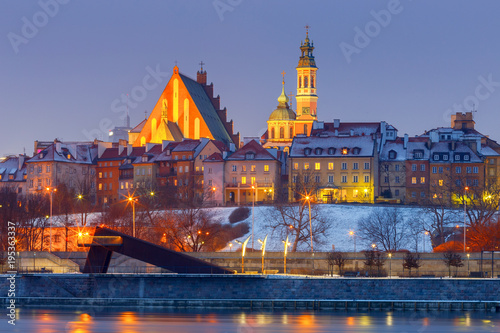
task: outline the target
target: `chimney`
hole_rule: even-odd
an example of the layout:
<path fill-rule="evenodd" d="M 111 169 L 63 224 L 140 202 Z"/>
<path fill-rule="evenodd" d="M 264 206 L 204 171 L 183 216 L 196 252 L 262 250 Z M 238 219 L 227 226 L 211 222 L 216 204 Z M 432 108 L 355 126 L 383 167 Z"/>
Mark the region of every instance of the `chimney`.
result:
<path fill-rule="evenodd" d="M 24 162 L 26 156 L 22 154 L 19 154 L 18 161 L 18 170 L 21 170 L 23 166 Z"/>
<path fill-rule="evenodd" d="M 334 128 L 337 129 L 339 128 L 340 124 L 340 119 L 334 119 Z"/>
<path fill-rule="evenodd" d="M 408 134 L 404 134 L 404 149 L 407 149 L 408 142 L 409 138 Z"/>
<path fill-rule="evenodd" d="M 207 72 L 202 69 L 201 70 L 197 72 L 197 81 L 199 84 L 206 85 L 207 81 Z"/>
<path fill-rule="evenodd" d="M 350 129 L 350 135 L 351 137 L 354 136 L 354 129 Z"/>
<path fill-rule="evenodd" d="M 230 151 L 230 152 L 234 152 L 236 151 L 236 147 L 234 143 L 230 143 L 229 147 Z"/>
<path fill-rule="evenodd" d="M 334 135 L 337 136 L 338 136 L 338 129 L 335 129 L 335 131 Z"/>
<path fill-rule="evenodd" d="M 132 153 L 133 149 L 132 145 L 128 144 L 127 147 L 127 156 L 130 156 Z"/>

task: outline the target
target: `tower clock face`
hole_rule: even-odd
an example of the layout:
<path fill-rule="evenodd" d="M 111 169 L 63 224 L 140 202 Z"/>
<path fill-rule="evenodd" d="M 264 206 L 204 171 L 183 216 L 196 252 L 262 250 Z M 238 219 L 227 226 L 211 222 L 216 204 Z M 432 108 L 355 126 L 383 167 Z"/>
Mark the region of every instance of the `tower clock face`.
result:
<path fill-rule="evenodd" d="M 309 114 L 310 112 L 310 107 L 303 107 L 302 110 L 302 114 Z"/>

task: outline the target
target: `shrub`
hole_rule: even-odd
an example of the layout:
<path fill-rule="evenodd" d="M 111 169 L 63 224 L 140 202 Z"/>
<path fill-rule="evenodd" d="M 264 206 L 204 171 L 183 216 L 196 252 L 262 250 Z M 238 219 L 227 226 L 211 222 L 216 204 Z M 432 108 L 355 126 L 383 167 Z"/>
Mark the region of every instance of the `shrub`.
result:
<path fill-rule="evenodd" d="M 247 207 L 238 207 L 230 214 L 229 218 L 229 222 L 232 223 L 237 223 L 246 219 L 250 216 L 250 209 Z"/>

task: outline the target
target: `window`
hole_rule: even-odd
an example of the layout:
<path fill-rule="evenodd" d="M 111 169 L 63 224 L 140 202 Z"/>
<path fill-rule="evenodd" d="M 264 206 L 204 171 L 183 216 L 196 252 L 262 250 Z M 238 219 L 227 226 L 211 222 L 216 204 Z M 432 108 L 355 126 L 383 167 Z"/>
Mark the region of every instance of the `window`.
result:
<path fill-rule="evenodd" d="M 469 173 L 467 174 L 472 173 L 472 167 L 466 167 L 466 173 Z"/>
<path fill-rule="evenodd" d="M 384 165 L 384 171 L 389 171 L 389 165 L 385 164 L 387 165 Z"/>
<path fill-rule="evenodd" d="M 444 182 L 441 178 L 438 182 L 439 186 L 443 186 L 444 184 Z"/>
<path fill-rule="evenodd" d="M 199 167 L 198 166 L 195 168 L 196 172 L 199 172 Z M 201 156 L 201 155 L 200 154 L 200 156 Z"/>
<path fill-rule="evenodd" d="M 358 181 L 358 175 L 353 175 L 353 183 L 357 183 Z"/>
<path fill-rule="evenodd" d="M 439 155 L 438 154 L 434 154 L 433 156 L 433 160 L 438 161 L 439 159 Z"/>
<path fill-rule="evenodd" d="M 411 182 L 413 184 L 417 184 L 417 180 L 416 177 L 412 177 Z"/>
<path fill-rule="evenodd" d="M 470 157 L 468 154 L 463 156 L 465 157 L 463 158 L 466 162 L 467 161 L 471 158 Z"/>
<path fill-rule="evenodd" d="M 120 182 L 120 189 L 122 189 L 123 191 L 124 187 L 124 182 Z"/>
<path fill-rule="evenodd" d="M 212 174 L 212 168 L 208 168 L 208 174 Z"/>
<path fill-rule="evenodd" d="M 304 88 L 308 88 L 308 78 L 306 75 L 304 78 Z"/>
<path fill-rule="evenodd" d="M 478 173 L 478 167 L 474 166 L 476 167 L 473 167 L 473 173 L 476 174 Z"/>
<path fill-rule="evenodd" d="M 334 170 L 334 163 L 333 162 L 329 162 L 328 165 L 328 170 Z"/>
<path fill-rule="evenodd" d="M 342 162 L 341 167 L 342 170 L 347 170 L 347 163 L 346 162 Z"/>
<path fill-rule="evenodd" d="M 256 165 L 251 165 L 251 172 L 255 172 L 256 170 Z"/>
<path fill-rule="evenodd" d="M 461 167 L 459 166 L 457 166 L 455 170 L 456 173 L 459 174 L 461 173 Z"/>
<path fill-rule="evenodd" d="M 242 172 L 246 172 L 247 171 L 246 166 L 247 165 L 242 165 Z"/>
<path fill-rule="evenodd" d="M 330 155 L 334 155 L 336 150 L 334 149 L 336 148 L 331 147 L 329 148 L 328 149 L 328 154 Z"/>
<path fill-rule="evenodd" d="M 244 175 L 241 179 L 241 184 L 244 185 L 246 184 L 246 178 Z"/>
<path fill-rule="evenodd" d="M 369 162 L 365 162 L 364 165 L 364 169 L 366 170 L 370 169 L 370 163 Z"/>
<path fill-rule="evenodd" d="M 292 181 L 293 183 L 297 183 L 297 176 L 295 175 L 292 176 Z"/>
<path fill-rule="evenodd" d="M 183 166 L 180 166 L 178 167 L 179 173 L 183 173 Z"/>
<path fill-rule="evenodd" d="M 400 195 L 400 190 L 398 189 L 395 190 L 395 195 L 398 196 Z"/>
<path fill-rule="evenodd" d="M 328 175 L 328 183 L 333 184 L 334 182 L 334 176 L 332 175 Z"/>
<path fill-rule="evenodd" d="M 237 171 L 237 166 L 236 165 L 232 165 L 232 171 L 235 172 Z"/>
<path fill-rule="evenodd" d="M 420 171 L 425 171 L 426 170 L 425 165 L 426 164 L 421 164 L 420 167 Z"/>
<path fill-rule="evenodd" d="M 354 191 L 353 189 L 353 197 L 356 198 L 358 196 L 359 190 L 355 189 Z"/>
<path fill-rule="evenodd" d="M 101 182 L 100 184 L 99 182 L 98 186 L 98 190 L 101 191 L 103 187 Z"/>
<path fill-rule="evenodd" d="M 347 175 L 342 175 L 341 178 L 341 182 L 343 183 L 347 183 Z"/>
<path fill-rule="evenodd" d="M 437 173 L 437 167 L 432 167 L 432 173 L 435 174 Z"/>
<path fill-rule="evenodd" d="M 104 172 L 104 178 L 107 178 L 107 172 Z"/>
<path fill-rule="evenodd" d="M 47 165 L 46 168 L 46 172 L 49 173 L 50 173 L 50 165 Z"/>
<path fill-rule="evenodd" d="M 269 165 L 264 165 L 264 172 L 269 172 Z"/>
<path fill-rule="evenodd" d="M 421 184 L 425 184 L 425 177 L 420 177 L 420 182 Z"/>
<path fill-rule="evenodd" d="M 322 148 L 315 148 L 315 155 L 321 155 L 322 153 Z"/>
<path fill-rule="evenodd" d="M 443 172 L 443 167 L 439 167 L 438 170 L 438 171 L 441 175 Z"/>
<path fill-rule="evenodd" d="M 384 178 L 384 183 L 388 183 L 389 182 L 389 178 L 390 177 L 386 176 Z"/>
<path fill-rule="evenodd" d="M 251 184 L 255 184 L 256 182 L 256 178 L 255 177 L 251 177 Z"/>
<path fill-rule="evenodd" d="M 359 168 L 359 163 L 358 162 L 354 162 L 353 165 L 353 170 L 358 170 Z"/>
<path fill-rule="evenodd" d="M 315 164 L 315 170 L 320 170 L 320 164 L 321 163 L 317 162 Z"/>
<path fill-rule="evenodd" d="M 112 189 L 112 185 L 114 184 L 110 183 L 109 184 L 109 189 L 111 192 Z"/>
<path fill-rule="evenodd" d="M 186 173 L 189 172 L 189 166 L 185 166 L 185 171 Z"/>
<path fill-rule="evenodd" d="M 460 161 L 460 156 L 461 155 L 457 154 L 455 156 L 455 161 Z"/>
<path fill-rule="evenodd" d="M 461 181 L 462 180 L 458 179 L 455 181 L 456 185 L 457 186 L 461 186 Z"/>
<path fill-rule="evenodd" d="M 304 153 L 306 156 L 310 155 L 312 150 L 310 149 L 312 148 L 306 148 L 304 149 Z"/>
<path fill-rule="evenodd" d="M 473 186 L 478 186 L 478 179 L 474 179 L 473 182 Z"/>
<path fill-rule="evenodd" d="M 304 164 L 304 170 L 309 170 L 309 163 L 307 162 L 305 163 Z"/>
<path fill-rule="evenodd" d="M 396 171 L 400 171 L 400 166 L 401 165 L 397 164 L 394 166 L 395 170 Z"/>
<path fill-rule="evenodd" d="M 151 175 L 152 171 L 152 169 L 150 168 L 148 168 L 148 175 Z M 111 178 L 111 174 L 110 172 L 110 176 Z"/>
<path fill-rule="evenodd" d="M 394 150 L 390 150 L 392 151 L 389 151 L 389 159 L 395 159 L 397 155 L 395 151 Z"/>
<path fill-rule="evenodd" d="M 416 198 L 416 192 L 414 191 L 412 192 L 411 193 L 412 198 Z"/>
<path fill-rule="evenodd" d="M 212 184 L 212 179 L 211 179 L 209 180 L 208 181 L 208 186 L 210 186 L 211 188 Z"/>
<path fill-rule="evenodd" d="M 109 174 L 109 178 L 112 178 L 112 172 L 110 170 Z"/>
<path fill-rule="evenodd" d="M 316 183 L 320 183 L 320 176 L 318 175 L 315 176 L 315 181 Z"/>
<path fill-rule="evenodd" d="M 236 177 L 232 177 L 232 184 L 236 185 L 237 182 L 237 178 Z"/>
<path fill-rule="evenodd" d="M 401 177 L 397 176 L 395 178 L 395 183 L 400 183 L 400 178 Z"/>
<path fill-rule="evenodd" d="M 365 183 L 369 183 L 370 181 L 370 176 L 369 175 L 365 175 L 364 177 L 364 181 Z"/>
<path fill-rule="evenodd" d="M 412 168 L 411 166 L 412 171 L 417 171 L 417 165 L 416 164 L 412 164 Z"/>
<path fill-rule="evenodd" d="M 293 165 L 293 169 L 296 170 L 298 170 L 299 166 L 298 167 L 298 163 L 294 163 Z"/>
<path fill-rule="evenodd" d="M 138 168 L 137 167 L 136 174 L 137 175 L 139 176 L 140 174 L 140 169 Z"/>
<path fill-rule="evenodd" d="M 446 161 L 449 159 L 449 156 L 446 154 L 443 155 L 443 160 Z"/>
<path fill-rule="evenodd" d="M 420 193 L 421 198 L 425 198 L 425 192 L 423 191 L 421 192 Z"/>
<path fill-rule="evenodd" d="M 102 172 L 99 172 L 98 177 L 100 179 L 101 179 L 103 175 L 102 176 Z"/>
<path fill-rule="evenodd" d="M 304 183 L 308 183 L 309 181 L 309 177 L 310 176 L 306 175 L 304 177 Z"/>

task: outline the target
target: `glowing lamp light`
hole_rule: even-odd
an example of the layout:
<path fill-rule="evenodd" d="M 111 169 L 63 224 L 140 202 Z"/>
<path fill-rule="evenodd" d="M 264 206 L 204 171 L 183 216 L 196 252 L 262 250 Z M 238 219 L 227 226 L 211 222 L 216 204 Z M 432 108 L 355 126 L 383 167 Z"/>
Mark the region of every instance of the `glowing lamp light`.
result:
<path fill-rule="evenodd" d="M 109 136 L 113 136 L 114 134 L 114 132 L 113 131 L 109 131 Z"/>

